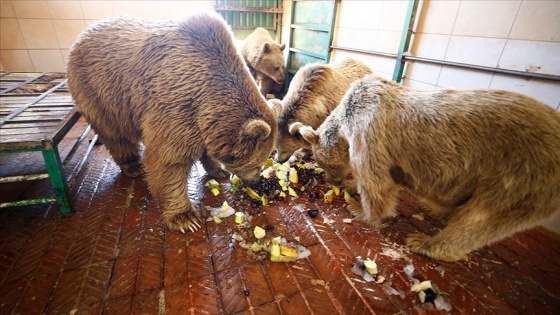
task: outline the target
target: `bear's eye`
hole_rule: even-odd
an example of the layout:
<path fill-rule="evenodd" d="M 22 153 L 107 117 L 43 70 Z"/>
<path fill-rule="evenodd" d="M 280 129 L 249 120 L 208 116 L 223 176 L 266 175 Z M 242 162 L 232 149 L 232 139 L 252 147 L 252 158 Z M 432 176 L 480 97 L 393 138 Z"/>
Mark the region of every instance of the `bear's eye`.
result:
<path fill-rule="evenodd" d="M 279 71 L 280 69 L 280 67 L 275 67 L 274 69 L 275 71 Z"/>

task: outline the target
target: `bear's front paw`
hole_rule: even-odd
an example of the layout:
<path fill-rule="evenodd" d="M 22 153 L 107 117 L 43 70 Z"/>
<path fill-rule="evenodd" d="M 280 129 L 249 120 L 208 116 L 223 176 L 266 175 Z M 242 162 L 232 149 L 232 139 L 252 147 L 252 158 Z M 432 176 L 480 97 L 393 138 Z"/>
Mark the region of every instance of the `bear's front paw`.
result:
<path fill-rule="evenodd" d="M 438 260 L 449 261 L 456 261 L 465 258 L 465 254 L 458 251 L 454 251 L 447 246 L 440 242 L 436 238 L 420 233 L 412 233 L 407 236 L 406 240 L 406 244 L 409 249 L 414 252 L 425 255 Z"/>
<path fill-rule="evenodd" d="M 135 178 L 145 173 L 141 163 L 137 161 L 135 162 L 131 162 L 120 166 L 122 171 L 124 175 L 130 178 Z"/>
<path fill-rule="evenodd" d="M 172 231 L 179 231 L 184 233 L 188 230 L 194 232 L 201 227 L 201 216 L 199 212 L 192 208 L 184 212 L 167 215 L 164 212 L 164 221 L 167 227 Z"/>
<path fill-rule="evenodd" d="M 228 178 L 230 174 L 230 172 L 220 168 L 214 168 L 212 169 L 206 169 L 206 171 L 209 177 L 217 179 Z"/>

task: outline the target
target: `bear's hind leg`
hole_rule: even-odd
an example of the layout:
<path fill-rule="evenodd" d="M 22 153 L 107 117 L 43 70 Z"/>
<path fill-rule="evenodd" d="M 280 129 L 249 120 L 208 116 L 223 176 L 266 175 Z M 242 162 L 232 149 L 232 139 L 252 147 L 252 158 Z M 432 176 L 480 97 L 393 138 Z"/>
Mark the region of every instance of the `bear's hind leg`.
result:
<path fill-rule="evenodd" d="M 447 261 L 457 261 L 465 258 L 467 254 L 482 247 L 501 240 L 510 235 L 533 226 L 538 222 L 531 214 L 535 212 L 531 209 L 488 209 L 489 207 L 482 204 L 478 204 L 476 200 L 471 200 L 457 208 L 455 213 L 451 214 L 449 222 L 445 228 L 438 234 L 432 237 L 419 233 L 409 234 L 406 240 L 407 246 L 414 252 L 426 255 L 435 259 Z"/>
<path fill-rule="evenodd" d="M 118 164 L 125 176 L 130 178 L 134 178 L 144 174 L 144 170 L 140 161 L 140 149 L 138 141 L 135 143 L 126 139 L 121 139 L 115 140 L 109 137 L 105 137 L 100 133 L 100 138 L 102 142 L 109 151 L 114 160 Z"/>
<path fill-rule="evenodd" d="M 159 204 L 162 210 L 163 221 L 170 230 L 177 231 L 186 232 L 187 230 L 194 231 L 201 227 L 201 215 L 194 207 L 189 199 L 187 187 L 188 185 L 187 181 L 189 173 L 194 161 L 174 161 L 162 160 L 167 155 L 151 150 L 147 143 L 145 151 L 145 166 L 147 175 L 146 177 L 152 194 Z"/>
<path fill-rule="evenodd" d="M 375 184 L 368 187 L 360 187 L 361 183 L 358 184 L 359 193 L 362 206 L 362 215 L 357 218 L 360 219 L 371 226 L 377 228 L 381 225 L 381 221 L 385 218 L 397 215 L 396 208 L 400 187 L 389 180 L 384 182 L 381 178 L 376 178 L 374 179 Z"/>

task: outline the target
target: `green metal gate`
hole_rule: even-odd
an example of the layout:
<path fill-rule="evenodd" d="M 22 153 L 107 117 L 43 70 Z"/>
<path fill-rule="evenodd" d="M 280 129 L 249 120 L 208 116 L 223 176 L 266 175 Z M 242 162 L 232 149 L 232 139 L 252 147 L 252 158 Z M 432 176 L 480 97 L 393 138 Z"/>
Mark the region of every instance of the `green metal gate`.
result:
<path fill-rule="evenodd" d="M 300 68 L 310 63 L 329 63 L 331 52 L 329 48 L 332 42 L 334 25 L 339 0 L 324 1 L 294 0 L 292 6 L 288 60 L 287 65 L 288 72 L 286 86 L 287 87 L 295 74 Z"/>
<path fill-rule="evenodd" d="M 282 0 L 215 0 L 215 10 L 223 16 L 227 23 L 231 26 L 236 38 L 241 40 L 245 38 L 258 27 L 262 27 L 268 30 L 271 35 L 277 42 L 281 42 L 281 25 L 283 9 L 282 6 Z"/>

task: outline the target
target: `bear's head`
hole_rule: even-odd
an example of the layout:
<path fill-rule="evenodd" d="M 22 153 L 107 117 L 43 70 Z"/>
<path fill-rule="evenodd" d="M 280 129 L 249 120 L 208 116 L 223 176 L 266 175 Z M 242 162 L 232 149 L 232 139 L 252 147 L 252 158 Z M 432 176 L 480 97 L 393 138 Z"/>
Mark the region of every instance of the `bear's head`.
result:
<path fill-rule="evenodd" d="M 272 99 L 267 101 L 269 105 L 275 114 L 278 120 L 278 137 L 276 141 L 277 157 L 278 162 L 284 162 L 289 159 L 292 154 L 297 150 L 303 147 L 308 147 L 308 144 L 302 138 L 300 134 L 290 129 L 290 127 L 293 123 L 289 125 L 288 119 L 286 117 L 282 117 L 281 114 L 284 108 L 282 101 L 276 99 Z"/>
<path fill-rule="evenodd" d="M 347 140 L 340 134 L 338 127 L 331 125 L 327 121 L 316 130 L 311 127 L 297 122 L 292 125 L 291 129 L 294 133 L 299 134 L 302 139 L 307 142 L 312 149 L 314 158 L 321 168 L 323 168 L 328 181 L 331 185 L 344 186 L 345 181 L 350 178 L 352 173 L 350 164 L 349 147 Z"/>
<path fill-rule="evenodd" d="M 256 63 L 254 66 L 254 68 L 261 72 L 265 74 L 279 84 L 283 84 L 285 79 L 286 73 L 283 51 L 285 48 L 285 44 L 280 45 L 275 43 L 271 41 L 265 41 L 261 46 L 256 59 Z"/>
<path fill-rule="evenodd" d="M 249 185 L 256 183 L 259 180 L 261 168 L 272 153 L 277 134 L 277 128 L 275 124 L 272 125 L 261 119 L 252 119 L 244 123 L 239 129 L 236 135 L 231 135 L 235 138 L 223 146 L 214 155 L 218 161 L 222 163 L 226 169 L 240 178 L 244 184 Z"/>

